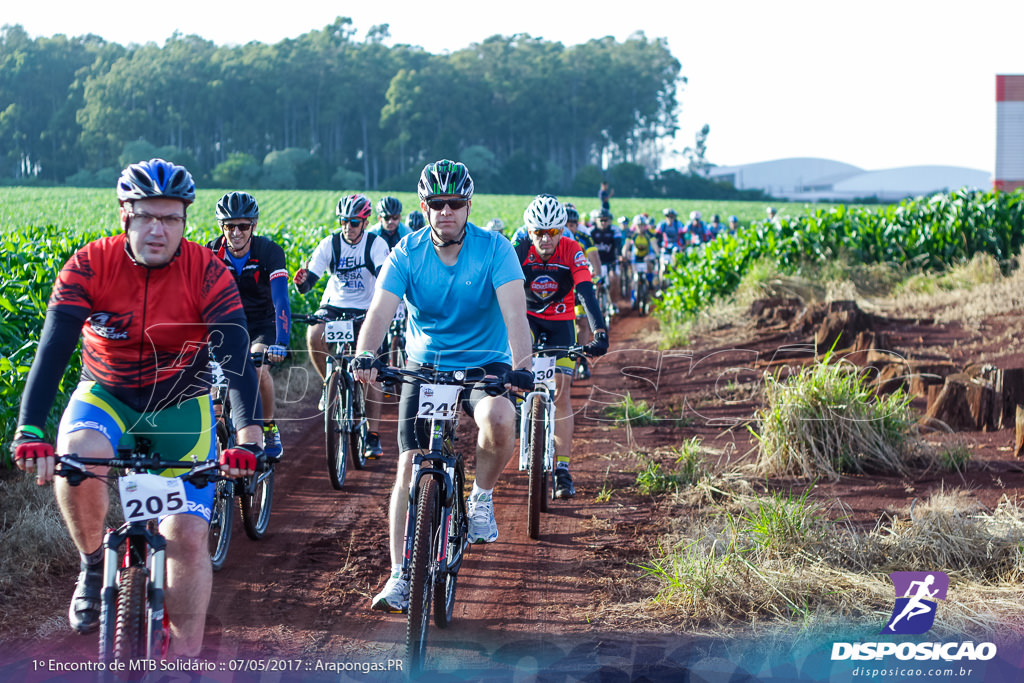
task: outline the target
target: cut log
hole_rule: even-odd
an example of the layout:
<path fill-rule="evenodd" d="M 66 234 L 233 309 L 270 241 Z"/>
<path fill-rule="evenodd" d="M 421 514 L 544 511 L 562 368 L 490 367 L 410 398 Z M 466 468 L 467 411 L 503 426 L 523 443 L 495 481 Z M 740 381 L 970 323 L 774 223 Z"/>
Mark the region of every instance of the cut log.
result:
<path fill-rule="evenodd" d="M 1021 457 L 1024 453 L 1024 406 L 1018 404 L 1015 409 L 1015 428 L 1014 457 Z"/>
<path fill-rule="evenodd" d="M 939 420 L 954 430 L 983 430 L 991 429 L 991 409 L 994 393 L 990 382 L 975 380 L 963 373 L 957 373 L 946 377 L 945 383 L 926 412 L 926 418 Z"/>

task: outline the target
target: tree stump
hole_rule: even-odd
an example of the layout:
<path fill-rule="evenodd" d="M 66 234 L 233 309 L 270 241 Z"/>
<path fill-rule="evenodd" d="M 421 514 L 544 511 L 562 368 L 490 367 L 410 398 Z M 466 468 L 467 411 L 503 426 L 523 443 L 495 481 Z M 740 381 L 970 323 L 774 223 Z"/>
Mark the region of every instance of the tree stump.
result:
<path fill-rule="evenodd" d="M 994 399 L 994 392 L 991 382 L 972 378 L 964 373 L 957 373 L 946 377 L 945 383 L 926 411 L 926 418 L 941 421 L 954 430 L 987 430 L 993 427 L 992 420 L 992 406 Z"/>
<path fill-rule="evenodd" d="M 1024 453 L 1024 406 L 1018 404 L 1015 409 L 1015 428 L 1014 457 L 1021 457 Z"/>

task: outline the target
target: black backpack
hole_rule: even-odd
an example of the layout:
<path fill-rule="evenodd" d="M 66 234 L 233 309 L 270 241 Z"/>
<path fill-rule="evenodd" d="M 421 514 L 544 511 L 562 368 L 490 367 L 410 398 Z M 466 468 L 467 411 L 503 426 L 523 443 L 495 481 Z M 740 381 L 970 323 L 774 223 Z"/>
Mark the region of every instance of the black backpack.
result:
<path fill-rule="evenodd" d="M 371 249 L 374 242 L 378 237 L 375 233 L 365 232 L 366 240 L 364 250 L 364 265 L 370 274 L 376 276 L 377 274 L 377 268 L 371 257 Z M 341 235 L 339 231 L 332 235 L 332 257 L 329 266 L 328 272 L 333 274 L 336 270 L 338 261 L 340 257 L 341 243 Z"/>

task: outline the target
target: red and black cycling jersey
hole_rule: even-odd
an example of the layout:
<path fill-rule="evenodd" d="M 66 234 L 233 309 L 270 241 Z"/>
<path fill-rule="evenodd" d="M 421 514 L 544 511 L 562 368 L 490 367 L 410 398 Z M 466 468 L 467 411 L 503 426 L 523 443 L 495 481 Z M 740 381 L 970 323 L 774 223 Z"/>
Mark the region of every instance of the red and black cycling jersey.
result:
<path fill-rule="evenodd" d="M 559 240 L 551 257 L 545 261 L 540 256 L 528 235 L 518 237 L 514 245 L 526 279 L 525 284 L 528 314 L 550 320 L 575 320 L 575 287 L 581 283 L 590 283 L 591 277 L 587 259 L 579 243 L 563 235 Z"/>
<path fill-rule="evenodd" d="M 280 246 L 268 238 L 258 235 L 252 236 L 246 261 L 242 267 L 241 272 L 237 272 L 227 252 L 225 237 L 222 235 L 207 243 L 207 248 L 212 249 L 223 262 L 233 276 L 238 287 L 247 320 L 253 324 L 271 322 L 275 320 L 275 310 L 271 290 L 271 281 L 282 276 L 287 282 L 288 274 L 284 251 Z"/>
<path fill-rule="evenodd" d="M 83 379 L 93 380 L 137 412 L 154 410 L 209 391 L 208 365 L 210 346 L 219 342 L 209 334 L 211 325 L 234 323 L 245 325 L 238 290 L 229 272 L 211 250 L 183 239 L 177 255 L 164 267 L 150 268 L 137 264 L 126 250 L 126 236 L 122 234 L 93 241 L 76 252 L 59 273 L 48 306 L 48 312 L 81 323 L 82 341 Z"/>

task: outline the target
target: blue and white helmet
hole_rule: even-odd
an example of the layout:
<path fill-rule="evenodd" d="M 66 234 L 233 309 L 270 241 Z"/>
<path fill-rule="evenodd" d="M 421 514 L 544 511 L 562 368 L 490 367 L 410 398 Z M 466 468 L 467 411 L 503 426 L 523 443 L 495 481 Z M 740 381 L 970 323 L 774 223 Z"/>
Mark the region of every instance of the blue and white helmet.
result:
<path fill-rule="evenodd" d="M 185 167 L 157 158 L 133 164 L 123 170 L 116 187 L 118 200 L 122 203 L 142 199 L 164 197 L 183 201 L 186 206 L 195 200 L 195 186 L 192 176 Z"/>

